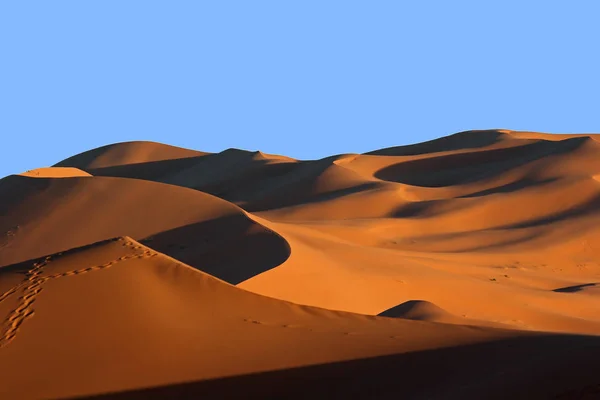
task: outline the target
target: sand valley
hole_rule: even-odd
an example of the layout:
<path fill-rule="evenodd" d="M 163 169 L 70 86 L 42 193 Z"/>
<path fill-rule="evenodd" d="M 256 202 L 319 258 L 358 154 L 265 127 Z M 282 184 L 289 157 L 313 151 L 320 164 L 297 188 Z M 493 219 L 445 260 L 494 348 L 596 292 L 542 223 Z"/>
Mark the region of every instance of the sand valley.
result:
<path fill-rule="evenodd" d="M 233 149 L 211 154 L 152 142 L 117 143 L 77 154 L 56 164 L 0 179 L 0 399 L 295 398 L 474 399 L 600 399 L 600 135 L 578 134 L 560 135 L 502 130 L 464 131 L 424 143 L 304 161 L 285 156 Z"/>

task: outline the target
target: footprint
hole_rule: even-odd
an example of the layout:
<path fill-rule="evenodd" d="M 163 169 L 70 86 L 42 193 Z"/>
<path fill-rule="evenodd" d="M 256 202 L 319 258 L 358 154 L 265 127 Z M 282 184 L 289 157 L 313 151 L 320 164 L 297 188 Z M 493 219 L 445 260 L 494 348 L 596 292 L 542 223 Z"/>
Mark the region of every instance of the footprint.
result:
<path fill-rule="evenodd" d="M 32 306 L 36 301 L 37 297 L 43 290 L 42 286 L 46 281 L 57 278 L 77 275 L 108 268 L 122 261 L 135 258 L 152 257 L 158 254 L 142 246 L 135 246 L 131 243 L 126 242 L 122 245 L 134 250 L 145 250 L 140 254 L 130 254 L 122 256 L 115 260 L 110 261 L 104 264 L 65 272 L 48 276 L 41 276 L 45 267 L 54 258 L 62 253 L 45 257 L 43 261 L 34 262 L 31 269 L 26 272 L 23 281 L 7 291 L 0 296 L 0 302 L 6 299 L 20 290 L 23 289 L 23 295 L 18 299 L 19 303 L 15 309 L 9 313 L 8 317 L 0 326 L 0 348 L 4 347 L 14 339 L 19 329 L 24 321 L 32 317 L 35 313 Z M 262 324 L 258 321 L 250 321 L 256 324 Z M 120 237 L 118 240 L 123 241 Z"/>

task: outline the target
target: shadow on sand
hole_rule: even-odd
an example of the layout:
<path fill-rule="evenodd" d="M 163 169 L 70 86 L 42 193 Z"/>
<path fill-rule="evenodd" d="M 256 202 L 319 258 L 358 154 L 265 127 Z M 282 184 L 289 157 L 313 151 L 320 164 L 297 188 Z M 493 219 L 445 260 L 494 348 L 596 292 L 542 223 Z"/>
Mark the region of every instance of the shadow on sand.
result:
<path fill-rule="evenodd" d="M 569 153 L 584 145 L 591 139 L 587 138 L 572 138 L 559 141 L 540 141 L 519 146 L 478 151 L 463 153 L 439 155 L 401 162 L 382 169 L 375 173 L 375 177 L 388 181 L 424 187 L 441 187 L 466 184 L 476 182 L 494 177 L 516 168 L 551 155 Z"/>
<path fill-rule="evenodd" d="M 416 144 L 387 148 L 366 153 L 364 154 L 371 155 L 398 156 L 410 156 L 431 153 L 452 151 L 481 148 L 489 146 L 494 144 L 501 140 L 506 135 L 498 130 L 476 130 L 472 131 L 465 131 L 444 137 Z"/>
<path fill-rule="evenodd" d="M 538 399 L 579 399 L 584 390 L 593 391 L 600 382 L 600 337 L 557 335 L 536 336 L 532 335 L 484 343 L 402 354 L 369 358 L 194 382 L 99 395 L 86 398 L 91 399 L 227 399 L 235 398 L 276 399 L 342 398 L 347 399 Z M 203 364 L 211 360 L 198 360 Z"/>
<path fill-rule="evenodd" d="M 589 284 L 584 284 L 554 289 L 553 292 L 562 293 L 573 293 L 578 292 L 583 290 L 587 287 L 594 287 L 598 285 L 598 283 L 587 283 Z"/>
<path fill-rule="evenodd" d="M 291 248 L 285 239 L 275 232 L 251 220 L 244 215 L 232 215 L 181 227 L 153 235 L 139 242 L 191 266 L 232 284 L 237 284 L 254 276 L 271 269 L 283 263 L 290 256 Z"/>

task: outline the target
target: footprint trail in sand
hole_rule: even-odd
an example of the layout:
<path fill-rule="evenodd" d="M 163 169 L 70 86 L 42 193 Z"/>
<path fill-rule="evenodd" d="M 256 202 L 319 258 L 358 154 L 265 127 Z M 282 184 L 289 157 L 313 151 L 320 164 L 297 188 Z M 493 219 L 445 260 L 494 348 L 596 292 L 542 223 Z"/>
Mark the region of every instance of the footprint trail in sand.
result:
<path fill-rule="evenodd" d="M 0 302 L 17 293 L 22 289 L 24 294 L 19 297 L 19 302 L 16 308 L 10 312 L 9 316 L 2 324 L 0 330 L 0 348 L 7 346 L 16 336 L 23 323 L 28 319 L 34 316 L 35 312 L 33 306 L 38 296 L 43 291 L 43 284 L 49 280 L 64 277 L 73 276 L 85 273 L 102 270 L 110 267 L 116 264 L 130 259 L 151 257 L 157 254 L 153 251 L 127 241 L 123 237 L 116 240 L 123 241 L 122 245 L 129 248 L 134 251 L 145 250 L 141 253 L 136 253 L 122 256 L 114 260 L 98 265 L 51 275 L 43 276 L 44 269 L 54 258 L 50 256 L 46 257 L 43 261 L 34 263 L 32 268 L 27 272 L 24 281 L 9 290 L 0 296 Z"/>

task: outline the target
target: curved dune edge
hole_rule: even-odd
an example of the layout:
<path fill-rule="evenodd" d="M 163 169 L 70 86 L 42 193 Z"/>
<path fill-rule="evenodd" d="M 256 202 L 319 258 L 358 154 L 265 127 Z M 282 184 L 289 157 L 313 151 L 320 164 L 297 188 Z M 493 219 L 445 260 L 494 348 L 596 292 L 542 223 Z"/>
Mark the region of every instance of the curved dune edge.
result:
<path fill-rule="evenodd" d="M 290 244 L 291 255 L 282 265 L 239 283 L 239 287 L 261 294 L 302 304 L 371 315 L 376 315 L 407 300 L 418 296 L 453 313 L 452 321 L 445 318 L 442 322 L 542 331 L 600 334 L 600 322 L 595 311 L 598 298 L 574 298 L 555 291 L 556 287 L 572 285 L 554 277 L 552 271 L 540 271 L 536 273 L 539 281 L 532 284 L 537 258 L 512 264 L 508 262 L 512 257 L 485 254 L 475 257 L 444 255 L 433 257 L 429 254 L 397 251 L 356 244 L 365 230 L 359 226 L 355 233 L 346 226 L 335 226 L 323 231 L 322 226 L 274 222 L 248 213 L 250 218 L 278 233 Z M 340 231 L 350 240 L 340 240 Z M 398 265 L 398 257 L 403 257 L 400 268 L 394 266 Z M 539 290 L 546 285 L 545 294 Z M 496 300 L 492 303 L 488 302 L 489 297 Z M 522 307 L 525 302 L 532 306 Z"/>
<path fill-rule="evenodd" d="M 374 317 L 298 305 L 244 291 L 153 250 L 128 237 L 121 237 L 0 269 L 0 312 L 8 317 L 1 324 L 0 345 L 0 363 L 13 367 L 3 372 L 2 394 L 8 398 L 60 398 L 109 394 L 130 398 L 153 395 L 220 396 L 228 395 L 279 396 L 301 396 L 323 389 L 323 379 L 327 380 L 330 393 L 355 395 L 377 390 L 389 396 L 400 393 L 409 398 L 460 398 L 465 395 L 491 398 L 526 392 L 538 396 L 558 394 L 594 383 L 589 371 L 600 355 L 600 339 L 592 337 L 539 335 L 523 332 Z M 333 377 L 341 373 L 357 382 L 350 386 Z M 276 374 L 292 378 L 287 385 L 277 385 Z M 31 385 L 31 376 L 44 375 L 43 384 Z M 544 384 L 548 373 L 561 377 Z M 205 382 L 194 386 L 181 387 L 182 382 Z M 422 383 L 436 380 L 435 387 Z M 273 382 L 273 386 L 265 385 L 264 379 Z"/>
<path fill-rule="evenodd" d="M 24 176 L 36 178 L 59 178 L 80 177 L 93 176 L 85 171 L 72 167 L 47 167 L 45 168 L 39 168 L 30 170 L 17 175 Z"/>
<path fill-rule="evenodd" d="M 457 324 L 465 325 L 466 324 L 477 325 L 476 321 L 470 321 L 466 319 L 455 316 L 442 308 L 428 301 L 422 300 L 409 300 L 382 312 L 377 315 L 379 316 L 397 318 L 401 318 L 411 320 Z"/>
<path fill-rule="evenodd" d="M 292 253 L 289 259 L 277 268 L 242 282 L 239 286 L 255 292 L 300 303 L 373 315 L 412 298 L 423 298 L 463 318 L 481 321 L 491 326 L 506 325 L 519 329 L 600 334 L 600 321 L 595 310 L 600 306 L 598 297 L 570 297 L 553 289 L 598 281 L 600 249 L 594 245 L 600 236 L 597 229 L 600 189 L 596 182 L 600 168 L 598 144 L 585 135 L 574 135 L 541 144 L 548 155 L 540 154 L 531 163 L 480 183 L 433 189 L 402 186 L 372 189 L 319 202 L 255 213 L 261 223 L 280 233 L 291 245 Z M 381 166 L 379 159 L 346 156 L 340 165 L 367 175 Z M 539 146 L 539 142 L 523 142 L 527 146 Z M 418 194 L 409 201 L 405 193 Z M 492 304 L 486 300 L 490 296 L 498 300 Z M 542 134 L 533 140 L 545 140 Z M 404 204 L 394 211 L 399 202 Z"/>
<path fill-rule="evenodd" d="M 56 163 L 53 167 L 73 167 L 87 171 L 90 169 L 112 167 L 121 165 L 145 163 L 184 158 L 200 157 L 209 153 L 148 141 L 131 141 L 126 142 L 111 144 L 103 146 L 83 152 Z"/>
<path fill-rule="evenodd" d="M 596 133 L 546 133 L 527 131 L 501 130 L 499 132 L 505 133 L 516 138 L 523 139 L 533 139 L 556 140 L 562 140 L 575 137 L 588 137 L 596 141 L 600 141 L 600 134 Z"/>
<path fill-rule="evenodd" d="M 383 154 L 345 154 L 307 162 L 233 148 L 213 155 L 149 142 L 120 143 L 83 153 L 58 164 L 77 164 L 101 175 L 127 177 L 190 188 L 207 192 L 247 211 L 245 215 L 266 228 L 260 232 L 218 213 L 218 222 L 205 224 L 210 218 L 188 219 L 141 233 L 116 230 L 63 246 L 64 248 L 126 233 L 193 266 L 203 266 L 206 271 L 261 294 L 310 305 L 374 315 L 410 299 L 423 299 L 437 305 L 454 315 L 522 329 L 587 333 L 600 333 L 597 292 L 587 289 L 585 297 L 558 292 L 554 289 L 596 282 L 600 272 L 598 239 L 600 188 L 596 183 L 600 172 L 600 149 L 594 135 L 552 135 L 502 130 L 466 131 L 428 142 L 382 150 Z M 162 197 L 164 209 L 155 203 L 155 214 L 181 218 L 174 210 L 203 209 L 206 203 L 187 200 L 180 206 L 179 195 Z M 7 254 L 25 231 L 17 220 L 2 227 L 7 235 L 0 243 L 5 249 L 0 255 Z M 142 205 L 149 201 L 144 196 L 132 195 L 128 182 L 103 200 L 118 203 L 132 196 Z M 146 223 L 134 206 L 119 217 L 133 225 Z M 255 257 L 227 258 L 244 249 L 255 249 Z M 60 219 L 50 215 L 58 227 L 73 219 L 66 210 Z M 40 243 L 57 233 L 48 231 L 30 243 Z M 222 246 L 209 257 L 206 252 L 213 244 Z M 46 210 L 48 202 L 39 202 L 35 209 Z M 491 293 L 499 301 L 491 304 L 486 300 Z M 137 215 L 136 223 L 123 215 Z M 134 193 L 140 184 L 131 183 Z M 281 246 L 269 244 L 280 239 Z M 211 235 L 219 236 L 211 245 Z M 91 201 L 89 209 L 99 207 Z M 153 200 L 150 188 L 146 197 Z M 280 255 L 272 258 L 274 248 Z M 72 225 L 82 231 L 84 225 Z"/>
<path fill-rule="evenodd" d="M 231 282 L 261 294 L 310 305 L 374 315 L 403 302 L 422 297 L 462 319 L 474 319 L 495 327 L 499 324 L 521 329 L 587 333 L 599 333 L 598 300 L 592 296 L 571 298 L 553 289 L 596 281 L 599 266 L 592 261 L 600 255 L 597 245 L 597 207 L 600 203 L 600 187 L 596 184 L 600 169 L 598 145 L 593 135 L 552 135 L 502 130 L 463 132 L 424 143 L 381 150 L 385 154 L 341 155 L 313 161 L 302 161 L 233 149 L 218 153 L 183 157 L 168 150 L 162 155 L 158 144 L 121 144 L 111 146 L 111 160 L 101 159 L 93 173 L 153 180 L 205 191 L 246 209 L 247 216 L 288 241 L 290 256 L 270 269 Z M 183 246 L 193 248 L 189 233 L 172 236 L 173 242 L 188 240 Z M 485 300 L 490 292 L 501 301 L 491 305 Z M 385 170 L 389 181 L 377 178 Z M 449 286 L 463 293 L 458 297 Z M 413 166 L 423 171 L 419 177 Z M 138 149 L 144 157 L 135 154 Z"/>
<path fill-rule="evenodd" d="M 385 156 L 368 153 L 361 155 L 341 155 L 313 161 L 298 161 L 284 157 L 232 149 L 219 153 L 185 157 L 181 154 L 172 155 L 167 145 L 164 155 L 159 154 L 162 148 L 157 144 L 138 142 L 112 145 L 112 152 L 122 156 L 116 161 L 100 163 L 97 159 L 87 160 L 104 167 L 87 169 L 94 175 L 137 178 L 174 184 L 204 191 L 238 205 L 251 212 L 268 212 L 278 219 L 321 219 L 330 215 L 337 219 L 348 218 L 379 218 L 394 217 L 397 209 L 430 202 L 476 195 L 480 193 L 509 190 L 553 179 L 562 172 L 558 170 L 559 162 L 550 163 L 550 158 L 563 157 L 570 167 L 566 172 L 579 176 L 583 172 L 577 170 L 577 155 L 595 168 L 594 154 L 598 153 L 598 143 L 588 135 L 557 135 L 539 134 L 529 137 L 522 132 L 494 130 L 490 131 L 468 131 L 412 146 L 419 146 L 420 153 L 408 156 Z M 504 166 L 496 166 L 485 179 L 465 180 L 472 172 L 460 170 L 477 160 L 476 170 L 489 168 L 487 160 L 493 153 L 497 157 L 515 157 L 515 161 Z M 364 206 L 366 198 L 373 195 L 388 199 L 374 209 Z M 471 141 L 489 136 L 495 139 L 483 147 L 473 147 Z M 440 153 L 432 143 L 450 141 L 455 146 Z M 153 153 L 151 161 L 141 162 L 142 158 L 135 156 L 131 147 L 139 150 L 142 154 Z M 71 158 L 87 158 L 99 150 L 96 149 Z M 56 165 L 84 165 L 66 160 Z M 344 203 L 343 212 L 333 205 L 338 201 Z M 445 172 L 448 163 L 454 163 L 455 168 Z M 535 149 L 538 155 L 533 157 L 527 155 Z M 550 164 L 548 171 L 544 171 L 544 164 Z"/>
<path fill-rule="evenodd" d="M 5 217 L 0 220 L 0 231 L 7 232 L 0 240 L 0 265 L 6 265 L 121 235 L 127 234 L 185 262 L 232 283 L 237 283 L 279 265 L 290 256 L 289 244 L 278 234 L 249 218 L 242 209 L 226 201 L 205 193 L 172 185 L 142 180 L 106 177 L 73 177 L 69 179 L 32 179 L 20 176 L 10 176 L 0 180 L 0 197 L 10 199 L 10 203 L 3 203 Z"/>
<path fill-rule="evenodd" d="M 90 396 L 121 398 L 232 397 L 276 398 L 339 397 L 442 398 L 547 398 L 596 386 L 600 363 L 600 212 L 600 146 L 597 135 L 552 135 L 504 130 L 466 131 L 432 141 L 362 154 L 345 154 L 307 161 L 236 149 L 211 154 L 150 142 L 125 142 L 94 149 L 56 164 L 93 174 L 62 179 L 12 176 L 0 180 L 0 365 L 9 366 L 0 385 L 0 398 L 24 398 Z M 375 317 L 398 306 L 396 318 Z"/>

